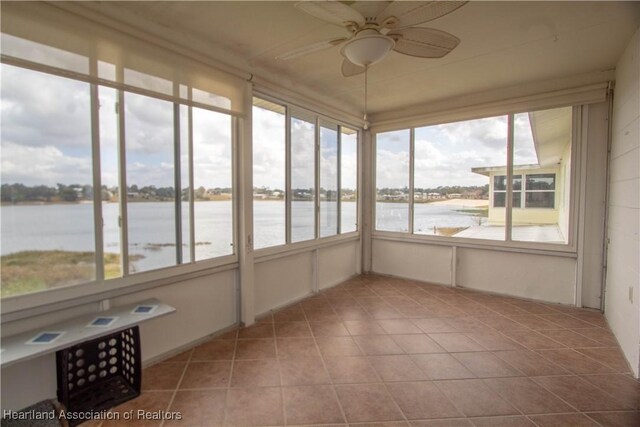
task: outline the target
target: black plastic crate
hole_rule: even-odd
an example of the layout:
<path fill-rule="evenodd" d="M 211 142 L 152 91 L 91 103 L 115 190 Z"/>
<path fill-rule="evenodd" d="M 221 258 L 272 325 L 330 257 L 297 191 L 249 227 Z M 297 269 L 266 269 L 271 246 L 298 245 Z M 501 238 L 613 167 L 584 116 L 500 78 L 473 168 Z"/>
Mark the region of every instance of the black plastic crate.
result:
<path fill-rule="evenodd" d="M 57 368 L 58 399 L 66 408 L 67 412 L 78 413 L 100 412 L 139 396 L 141 387 L 141 360 L 139 330 L 138 325 L 128 329 L 79 344 L 56 352 Z M 84 421 L 75 419 L 70 413 L 69 425 L 74 426 Z"/>

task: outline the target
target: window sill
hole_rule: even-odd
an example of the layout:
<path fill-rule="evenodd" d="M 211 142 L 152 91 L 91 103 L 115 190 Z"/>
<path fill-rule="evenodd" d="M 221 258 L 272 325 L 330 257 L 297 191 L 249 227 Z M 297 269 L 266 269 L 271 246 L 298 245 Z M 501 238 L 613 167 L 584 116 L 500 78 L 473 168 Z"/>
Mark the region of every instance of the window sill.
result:
<path fill-rule="evenodd" d="M 100 282 L 92 282 L 46 290 L 32 293 L 7 297 L 1 300 L 1 312 L 0 323 L 14 321 L 65 309 L 80 305 L 94 303 L 107 299 L 167 285 L 182 281 L 238 268 L 237 256 L 232 255 L 224 257 L 144 272 L 121 278 Z"/>
<path fill-rule="evenodd" d="M 313 250 L 337 245 L 348 242 L 357 241 L 360 239 L 360 233 L 357 231 L 339 235 L 284 245 L 256 250 L 254 258 L 256 263 L 265 262 L 271 260 L 306 252 Z"/>

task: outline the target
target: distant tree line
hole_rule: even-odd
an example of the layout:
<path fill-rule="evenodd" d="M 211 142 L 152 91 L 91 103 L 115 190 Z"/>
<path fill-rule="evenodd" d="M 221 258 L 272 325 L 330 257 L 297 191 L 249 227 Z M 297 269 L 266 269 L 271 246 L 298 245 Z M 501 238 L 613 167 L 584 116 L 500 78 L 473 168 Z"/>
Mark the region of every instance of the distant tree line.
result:
<path fill-rule="evenodd" d="M 489 185 L 487 184 L 483 186 L 441 186 L 430 188 L 424 188 L 414 187 L 414 193 L 437 193 L 444 196 L 452 194 L 476 194 L 479 196 L 484 196 L 489 194 Z M 377 193 L 380 195 L 384 195 L 409 194 L 409 187 L 397 188 L 392 188 L 386 187 L 377 189 Z"/>

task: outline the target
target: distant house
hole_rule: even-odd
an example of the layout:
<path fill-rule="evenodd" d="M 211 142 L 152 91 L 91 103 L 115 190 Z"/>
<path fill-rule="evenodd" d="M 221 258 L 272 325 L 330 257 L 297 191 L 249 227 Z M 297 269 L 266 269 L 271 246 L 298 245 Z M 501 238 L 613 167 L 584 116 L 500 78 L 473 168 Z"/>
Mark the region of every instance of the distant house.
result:
<path fill-rule="evenodd" d="M 571 173 L 571 145 L 572 111 L 570 107 L 529 113 L 529 118 L 537 160 L 536 164 L 519 164 L 513 166 L 513 174 L 512 221 L 514 225 L 558 225 L 563 234 L 567 235 L 569 212 L 569 192 L 564 189 L 569 188 Z M 489 206 L 488 221 L 490 225 L 503 225 L 505 221 L 506 187 L 506 166 L 472 168 L 472 172 L 487 176 L 489 180 Z"/>

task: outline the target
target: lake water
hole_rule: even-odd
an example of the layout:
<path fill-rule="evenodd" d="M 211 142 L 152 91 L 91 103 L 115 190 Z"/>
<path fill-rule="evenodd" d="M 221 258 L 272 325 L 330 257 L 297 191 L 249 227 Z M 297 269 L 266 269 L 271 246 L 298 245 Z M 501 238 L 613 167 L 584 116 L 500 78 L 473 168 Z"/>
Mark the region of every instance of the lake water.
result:
<path fill-rule="evenodd" d="M 93 204 L 52 204 L 48 205 L 2 205 L 1 210 L 1 242 L 0 251 L 2 255 L 29 250 L 94 251 Z M 164 202 L 128 203 L 129 239 L 129 254 L 143 256 L 132 264 L 132 271 L 142 271 L 174 265 L 176 257 L 175 209 L 172 203 Z M 195 256 L 198 260 L 233 254 L 232 201 L 194 202 L 195 232 Z M 285 240 L 285 203 L 278 201 L 261 201 L 254 203 L 254 245 L 256 249 L 283 244 Z M 461 207 L 427 204 L 415 204 L 415 233 L 433 234 L 433 227 L 465 227 L 478 224 L 478 217 L 456 211 Z M 314 235 L 313 202 L 299 201 L 292 203 L 292 241 L 310 240 Z M 406 231 L 408 223 L 408 205 L 400 203 L 377 203 L 377 228 L 386 230 Z M 120 244 L 117 203 L 103 203 L 105 252 L 119 253 Z M 337 228 L 337 203 L 322 201 L 321 205 L 320 224 L 321 236 L 335 235 Z M 352 202 L 342 202 L 342 228 L 344 232 L 356 230 L 357 204 Z M 184 262 L 190 262 L 189 241 L 188 203 L 183 203 L 183 241 L 182 252 Z"/>

